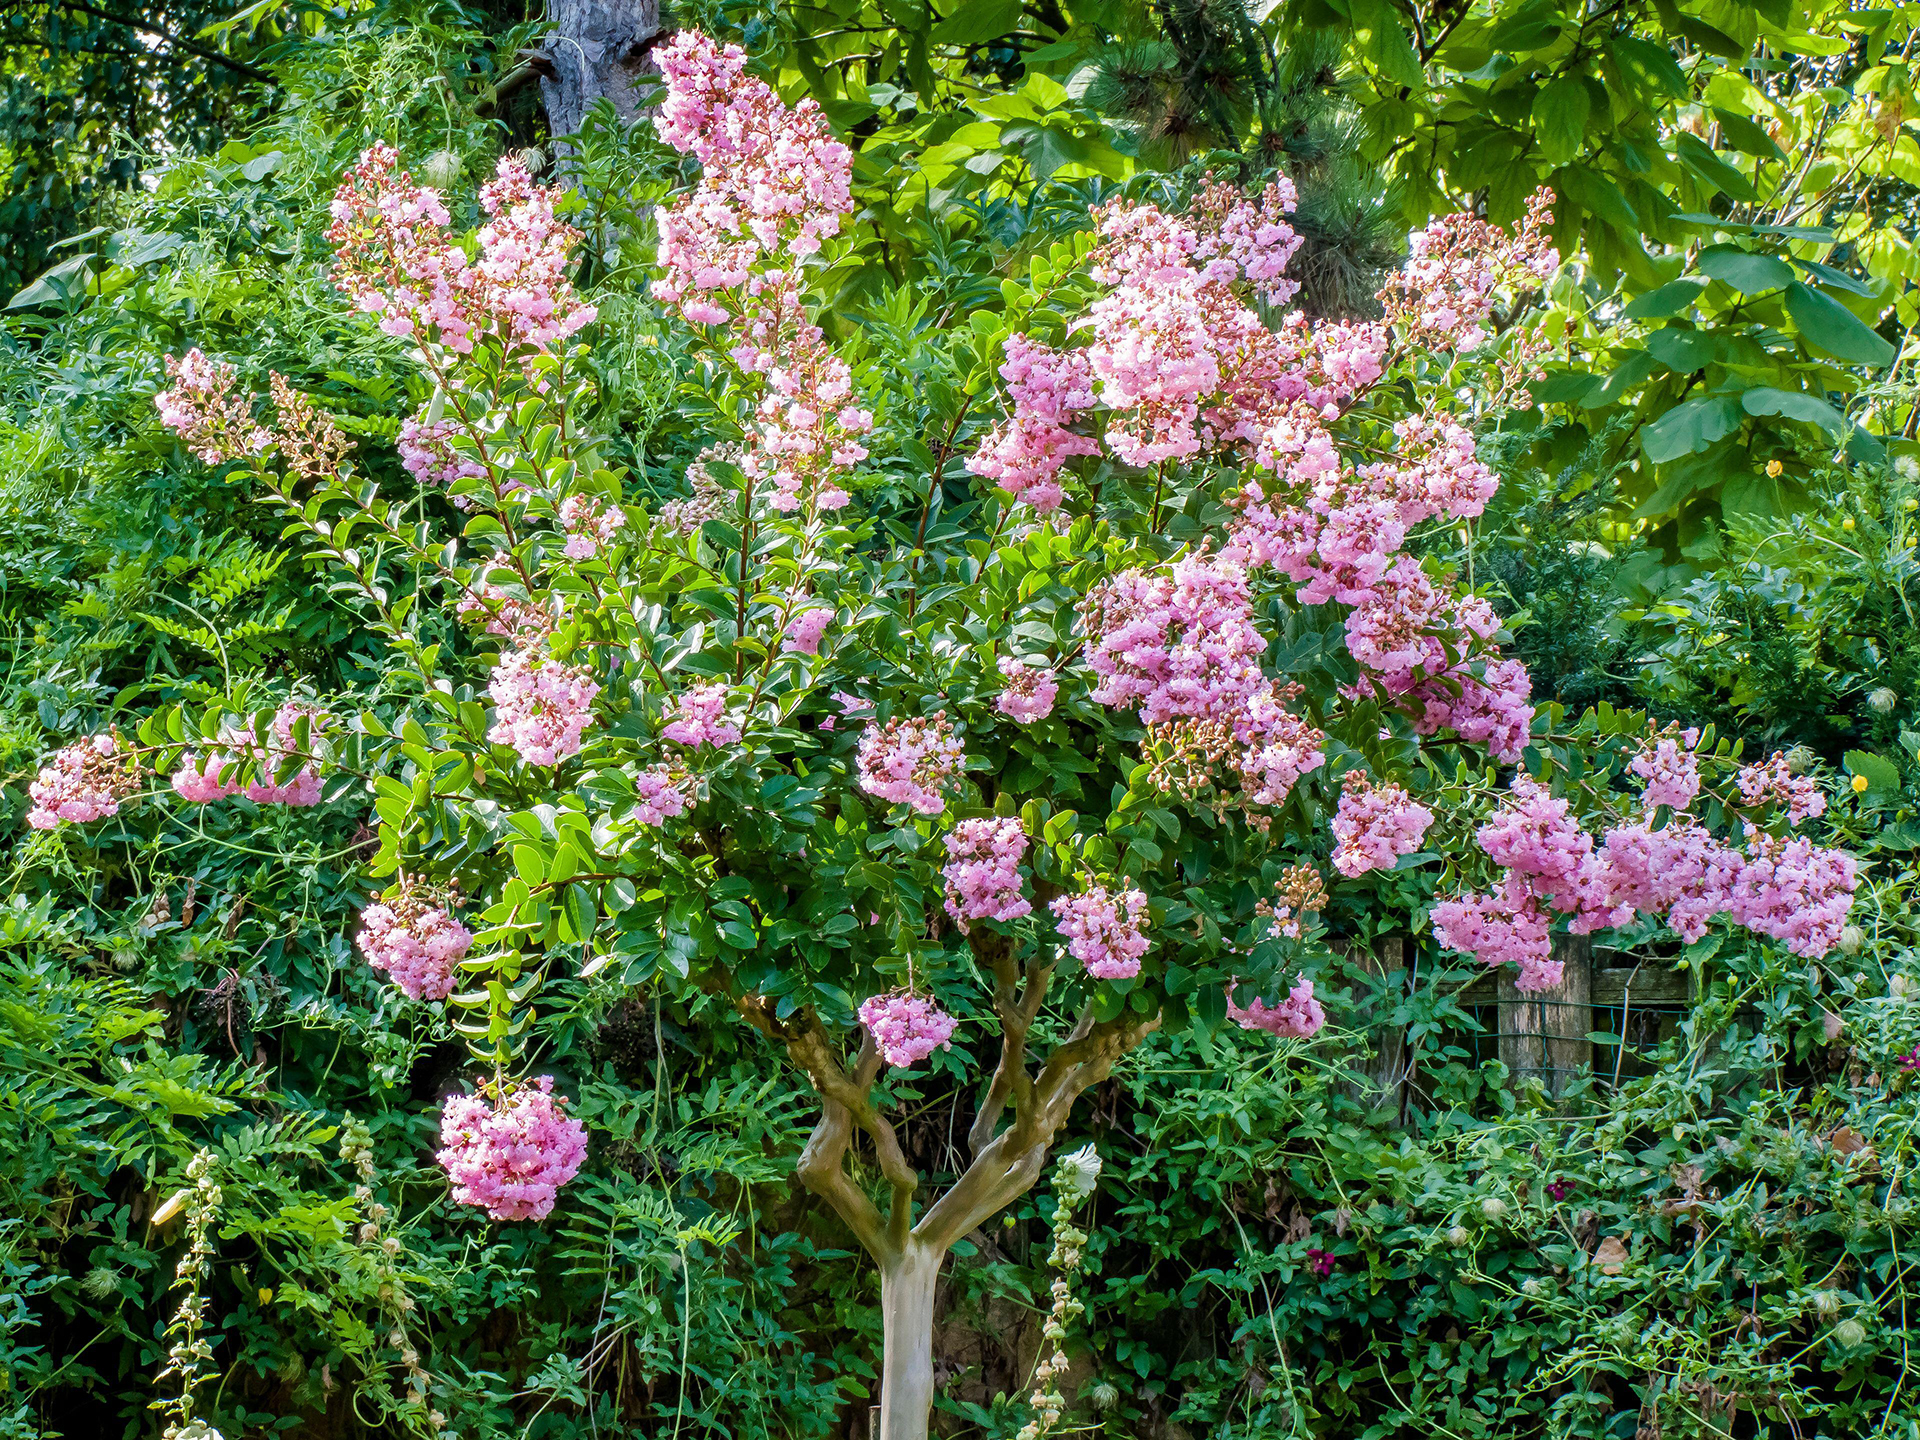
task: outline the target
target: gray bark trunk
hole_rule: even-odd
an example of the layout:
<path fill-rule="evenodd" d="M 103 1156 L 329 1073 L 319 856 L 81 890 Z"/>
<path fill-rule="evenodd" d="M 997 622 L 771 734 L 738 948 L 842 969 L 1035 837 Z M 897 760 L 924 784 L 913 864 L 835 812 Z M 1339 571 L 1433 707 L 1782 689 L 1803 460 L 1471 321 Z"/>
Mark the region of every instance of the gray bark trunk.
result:
<path fill-rule="evenodd" d="M 557 141 L 578 131 L 588 108 L 602 98 L 610 100 L 623 123 L 631 124 L 641 113 L 636 83 L 654 70 L 646 44 L 660 32 L 658 0 L 549 0 L 548 12 L 555 28 L 544 37 L 541 91 L 551 130 Z M 569 149 L 562 143 L 555 147 L 563 154 Z"/>
<path fill-rule="evenodd" d="M 934 1389 L 932 1346 L 935 1296 L 939 1272 L 945 1257 L 945 1250 L 910 1240 L 902 1253 L 881 1268 L 881 1282 L 884 1332 L 880 1420 L 877 1440 L 927 1440 Z"/>

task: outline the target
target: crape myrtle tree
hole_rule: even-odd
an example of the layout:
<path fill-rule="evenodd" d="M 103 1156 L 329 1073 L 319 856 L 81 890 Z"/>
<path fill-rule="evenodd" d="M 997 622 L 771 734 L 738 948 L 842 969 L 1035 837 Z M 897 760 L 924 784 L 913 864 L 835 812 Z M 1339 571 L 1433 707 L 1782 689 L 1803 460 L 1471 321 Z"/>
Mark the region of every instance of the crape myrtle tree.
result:
<path fill-rule="evenodd" d="M 347 803 L 371 793 L 380 838 L 359 949 L 412 998 L 448 1006 L 486 1076 L 443 1108 L 441 1158 L 456 1198 L 503 1222 L 543 1218 L 584 1160 L 588 1136 L 537 1066 L 539 994 L 548 978 L 662 987 L 776 1041 L 819 1091 L 820 1119 L 796 1166 L 877 1262 L 884 1310 L 883 1436 L 926 1435 L 935 1280 L 950 1248 L 1033 1185 L 1076 1100 L 1157 1027 L 1243 1026 L 1297 1042 L 1318 1032 L 1337 965 L 1319 918 L 1329 888 L 1438 859 L 1446 895 L 1429 917 L 1442 942 L 1541 988 L 1557 983 L 1552 928 L 1592 931 L 1651 914 L 1694 936 L 1721 915 L 1813 956 L 1837 943 L 1855 864 L 1795 833 L 1825 800 L 1779 758 L 1748 766 L 1712 737 L 1627 717 L 1537 716 L 1491 607 L 1408 546 L 1421 527 L 1469 523 L 1496 489 L 1471 430 L 1519 403 L 1549 339 L 1513 319 L 1555 271 L 1542 200 L 1513 234 L 1455 215 L 1418 234 L 1373 323 L 1311 323 L 1289 310 L 1290 188 L 1280 177 L 1254 195 L 1205 179 L 1180 207 L 1116 199 L 1006 285 L 1003 316 L 911 317 L 927 349 L 920 409 L 862 340 L 835 343 L 808 302 L 848 212 L 849 157 L 809 101 L 789 109 L 730 50 L 687 32 L 661 47 L 660 137 L 698 163 L 697 179 L 660 209 L 657 299 L 691 334 L 712 442 L 677 499 L 649 507 L 601 459 L 584 356 L 596 316 L 566 279 L 574 232 L 511 160 L 482 192 L 483 227 L 462 242 L 439 199 L 376 147 L 344 179 L 333 207 L 337 284 L 427 370 L 433 398 L 400 432 L 400 457 L 431 499 L 390 500 L 353 471 L 344 437 L 284 380 L 261 412 L 224 365 L 193 352 L 174 363 L 161 415 L 206 462 L 249 466 L 390 657 L 368 705 L 175 708 L 68 745 L 34 782 L 32 823 L 47 830 L 108 815 L 164 773 L 179 804 Z M 959 1076 L 985 1050 L 965 1170 L 934 1196 L 887 1113 L 882 1070 L 939 1059 Z"/>

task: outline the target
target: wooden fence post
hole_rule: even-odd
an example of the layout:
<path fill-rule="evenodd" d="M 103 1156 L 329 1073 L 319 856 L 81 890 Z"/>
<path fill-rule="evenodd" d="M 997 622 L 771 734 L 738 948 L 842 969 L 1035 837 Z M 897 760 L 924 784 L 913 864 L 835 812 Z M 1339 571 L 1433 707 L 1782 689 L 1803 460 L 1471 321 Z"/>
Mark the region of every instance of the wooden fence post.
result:
<path fill-rule="evenodd" d="M 1592 1029 L 1592 960 L 1590 940 L 1585 936 L 1555 934 L 1552 940 L 1554 956 L 1563 963 L 1563 982 L 1550 990 L 1528 994 L 1515 990 L 1513 973 L 1502 967 L 1497 983 L 1499 1057 L 1513 1076 L 1536 1075 L 1556 1095 L 1563 1091 L 1574 1072 L 1591 1062 L 1592 1045 L 1587 1037 Z"/>

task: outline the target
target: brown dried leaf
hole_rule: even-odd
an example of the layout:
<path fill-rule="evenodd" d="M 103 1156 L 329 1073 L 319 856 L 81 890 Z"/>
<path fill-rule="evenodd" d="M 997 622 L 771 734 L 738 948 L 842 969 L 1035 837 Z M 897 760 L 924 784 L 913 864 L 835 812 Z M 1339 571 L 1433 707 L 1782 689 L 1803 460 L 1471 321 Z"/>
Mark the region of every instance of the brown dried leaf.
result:
<path fill-rule="evenodd" d="M 1608 1236 L 1601 1240 L 1593 1255 L 1594 1262 L 1606 1275 L 1618 1275 L 1629 1258 L 1628 1247 L 1619 1236 Z"/>

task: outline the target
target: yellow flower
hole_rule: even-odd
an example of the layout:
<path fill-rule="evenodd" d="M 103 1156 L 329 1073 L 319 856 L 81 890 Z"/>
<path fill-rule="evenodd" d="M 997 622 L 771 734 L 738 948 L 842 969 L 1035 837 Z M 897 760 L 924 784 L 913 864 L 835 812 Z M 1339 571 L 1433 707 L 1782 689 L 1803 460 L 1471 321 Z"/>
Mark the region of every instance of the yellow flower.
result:
<path fill-rule="evenodd" d="M 260 1304 L 264 1306 L 272 1302 L 274 1295 L 274 1291 L 269 1287 L 260 1287 L 257 1292 Z"/>
<path fill-rule="evenodd" d="M 1769 478 L 1778 478 L 1783 472 L 1784 467 L 1781 461 L 1777 458 L 1769 461 L 1766 467 L 1766 473 Z"/>
<path fill-rule="evenodd" d="M 1869 787 L 1869 781 L 1865 775 L 1856 775 L 1852 778 L 1851 785 L 1854 793 L 1864 793 Z"/>

